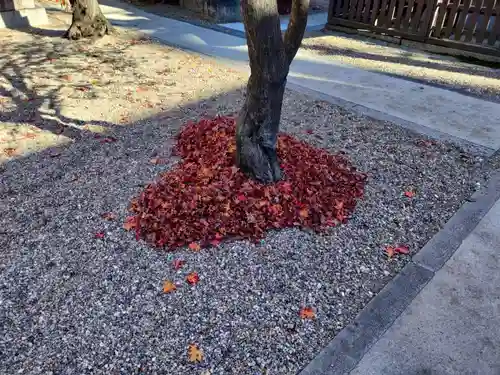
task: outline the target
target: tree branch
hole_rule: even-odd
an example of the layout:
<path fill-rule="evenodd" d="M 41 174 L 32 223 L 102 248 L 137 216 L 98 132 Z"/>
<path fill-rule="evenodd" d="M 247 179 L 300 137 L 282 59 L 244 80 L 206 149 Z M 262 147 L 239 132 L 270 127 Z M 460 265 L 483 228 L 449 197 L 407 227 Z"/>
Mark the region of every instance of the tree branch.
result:
<path fill-rule="evenodd" d="M 301 44 L 307 24 L 307 20 L 309 4 L 309 0 L 293 0 L 292 5 L 292 9 L 288 26 L 284 36 L 285 50 L 289 65 L 291 64 Z"/>

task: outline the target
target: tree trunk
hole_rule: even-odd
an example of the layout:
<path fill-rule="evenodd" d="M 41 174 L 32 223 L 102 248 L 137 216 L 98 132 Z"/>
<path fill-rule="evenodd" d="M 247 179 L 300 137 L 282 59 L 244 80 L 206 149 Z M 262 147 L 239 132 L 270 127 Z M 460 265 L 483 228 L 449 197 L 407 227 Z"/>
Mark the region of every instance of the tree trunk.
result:
<path fill-rule="evenodd" d="M 77 40 L 83 38 L 93 38 L 102 37 L 107 34 L 109 34 L 111 30 L 111 26 L 102 13 L 97 0 L 70 0 L 73 12 L 72 24 L 64 36 L 72 40 Z"/>
<path fill-rule="evenodd" d="M 238 118 L 236 135 L 237 151 L 236 162 L 240 169 L 252 178 L 264 183 L 270 183 L 280 180 L 282 176 L 276 151 L 283 96 L 290 65 L 297 52 L 302 40 L 306 26 L 309 0 L 293 0 L 290 22 L 283 38 L 281 31 L 276 0 L 242 0 L 242 8 L 250 62 L 251 74 L 247 86 L 247 94 L 245 103 Z"/>

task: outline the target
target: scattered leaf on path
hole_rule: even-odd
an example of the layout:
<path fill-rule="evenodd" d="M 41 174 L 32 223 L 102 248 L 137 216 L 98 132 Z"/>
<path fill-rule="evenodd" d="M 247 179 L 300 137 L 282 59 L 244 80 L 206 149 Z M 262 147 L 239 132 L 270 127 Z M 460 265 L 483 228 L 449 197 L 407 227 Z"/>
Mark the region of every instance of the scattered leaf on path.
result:
<path fill-rule="evenodd" d="M 202 361 L 203 361 L 204 357 L 203 352 L 196 344 L 190 344 L 188 348 L 188 361 L 192 363 L 198 363 Z"/>
<path fill-rule="evenodd" d="M 301 309 L 299 313 L 301 319 L 313 319 L 316 317 L 315 312 L 313 308 L 309 306 L 301 308 Z"/>
<path fill-rule="evenodd" d="M 186 276 L 186 280 L 189 284 L 194 285 L 198 283 L 199 281 L 199 275 L 195 272 L 191 272 Z"/>
<path fill-rule="evenodd" d="M 99 239 L 103 239 L 105 236 L 104 232 L 98 232 L 96 233 L 95 234 L 95 238 Z"/>
<path fill-rule="evenodd" d="M 386 249 L 386 253 L 388 256 L 388 258 L 392 258 L 394 256 L 395 252 L 395 251 L 394 247 L 390 246 L 387 246 Z"/>
<path fill-rule="evenodd" d="M 413 191 L 405 191 L 404 194 L 406 197 L 411 198 L 415 197 L 416 193 Z"/>
<path fill-rule="evenodd" d="M 164 282 L 163 288 L 163 292 L 166 293 L 170 293 L 176 290 L 177 289 L 176 285 L 172 282 L 168 280 Z"/>

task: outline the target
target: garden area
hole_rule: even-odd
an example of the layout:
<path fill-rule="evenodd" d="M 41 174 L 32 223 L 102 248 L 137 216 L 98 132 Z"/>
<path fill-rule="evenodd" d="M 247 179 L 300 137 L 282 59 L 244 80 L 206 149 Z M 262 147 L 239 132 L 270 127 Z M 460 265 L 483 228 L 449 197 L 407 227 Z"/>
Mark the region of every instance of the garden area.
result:
<path fill-rule="evenodd" d="M 391 123 L 372 119 L 286 88 L 276 149 L 283 178 L 274 184 L 262 184 L 250 178 L 236 166 L 236 121 L 247 97 L 247 74 L 228 67 L 212 59 L 165 45 L 123 28 L 92 43 L 59 38 L 71 21 L 53 18 L 51 27 L 26 30 L 0 30 L 0 244 L 0 312 L 3 341 L 0 347 L 0 373 L 199 374 L 296 374 L 403 268 L 465 201 L 487 179 L 491 169 L 486 158 L 449 143 L 435 141 Z"/>

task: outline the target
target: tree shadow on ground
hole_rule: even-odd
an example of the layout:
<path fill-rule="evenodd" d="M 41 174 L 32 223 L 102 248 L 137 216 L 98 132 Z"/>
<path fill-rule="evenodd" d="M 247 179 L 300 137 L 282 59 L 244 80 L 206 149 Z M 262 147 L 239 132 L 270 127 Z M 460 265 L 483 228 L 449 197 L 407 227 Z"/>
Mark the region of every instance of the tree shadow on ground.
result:
<path fill-rule="evenodd" d="M 65 95 L 76 95 L 83 101 L 87 98 L 95 98 L 99 95 L 94 88 L 93 83 L 71 83 L 72 75 L 84 71 L 95 71 L 101 64 L 106 63 L 119 70 L 136 66 L 136 61 L 125 57 L 125 51 L 131 44 L 125 44 L 120 47 L 103 45 L 99 54 L 87 48 L 88 41 L 76 42 L 63 41 L 55 44 L 49 39 L 45 38 L 46 34 L 33 34 L 26 29 L 29 35 L 23 42 L 4 43 L 0 55 L 0 97 L 10 102 L 7 109 L 0 111 L 0 121 L 18 124 L 31 124 L 42 130 L 48 131 L 56 135 L 63 135 L 74 140 L 78 140 L 88 132 L 81 125 L 98 125 L 102 127 L 109 127 L 115 125 L 104 121 L 84 121 L 66 116 L 60 108 Z M 99 86 L 104 89 L 107 84 L 105 83 Z M 55 34 L 57 30 L 47 30 Z M 134 76 L 129 78 L 133 82 Z"/>
<path fill-rule="evenodd" d="M 348 57 L 396 64 L 413 66 L 419 68 L 433 69 L 484 77 L 491 77 L 491 69 L 475 65 L 461 67 L 456 65 L 445 64 L 441 61 L 451 61 L 460 64 L 461 62 L 450 57 L 441 56 L 434 61 L 430 58 L 425 60 L 418 60 L 412 57 L 416 54 L 400 49 L 396 57 L 386 54 L 378 54 L 361 51 L 359 49 L 330 45 L 309 43 L 302 46 L 301 49 L 314 51 L 326 55 L 342 55 Z M 396 46 L 391 48 L 398 48 Z M 342 36 L 348 38 L 348 36 Z M 421 54 L 425 54 L 423 51 Z"/>

